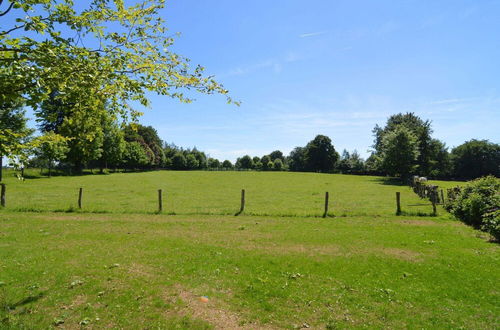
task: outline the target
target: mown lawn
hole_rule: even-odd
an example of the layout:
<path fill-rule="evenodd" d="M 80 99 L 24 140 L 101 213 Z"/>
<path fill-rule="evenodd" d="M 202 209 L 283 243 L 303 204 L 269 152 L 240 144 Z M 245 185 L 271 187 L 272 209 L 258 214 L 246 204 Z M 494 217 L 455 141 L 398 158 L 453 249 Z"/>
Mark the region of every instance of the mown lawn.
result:
<path fill-rule="evenodd" d="M 1 327 L 46 328 L 55 324 L 66 328 L 87 327 L 154 328 L 205 328 L 209 327 L 288 328 L 307 326 L 322 328 L 366 327 L 498 329 L 500 310 L 498 284 L 500 280 L 499 248 L 477 232 L 447 217 L 419 218 L 389 216 L 382 217 L 301 218 L 246 216 L 193 216 L 38 213 L 4 212 L 0 213 L 0 235 Z M 200 296 L 208 296 L 208 302 L 199 302 Z"/>
<path fill-rule="evenodd" d="M 409 214 L 429 214 L 433 211 L 429 202 L 419 199 L 409 187 L 400 185 L 398 181 L 384 177 L 281 172 L 255 172 L 157 171 L 138 173 L 122 173 L 106 175 L 92 175 L 28 179 L 23 182 L 18 180 L 11 174 L 6 176 L 7 192 L 7 208 L 11 210 L 32 211 L 64 211 L 77 209 L 78 188 L 83 187 L 83 212 L 135 213 L 153 213 L 158 210 L 157 193 L 158 189 L 163 189 L 164 201 L 163 209 L 165 214 L 178 214 L 233 215 L 240 209 L 240 189 L 246 189 L 246 203 L 245 214 L 250 215 L 294 216 L 322 216 L 324 207 L 324 194 L 328 191 L 330 195 L 330 210 L 332 215 L 339 216 L 367 215 L 372 216 L 394 215 L 396 211 L 395 192 L 401 192 L 403 211 Z"/>

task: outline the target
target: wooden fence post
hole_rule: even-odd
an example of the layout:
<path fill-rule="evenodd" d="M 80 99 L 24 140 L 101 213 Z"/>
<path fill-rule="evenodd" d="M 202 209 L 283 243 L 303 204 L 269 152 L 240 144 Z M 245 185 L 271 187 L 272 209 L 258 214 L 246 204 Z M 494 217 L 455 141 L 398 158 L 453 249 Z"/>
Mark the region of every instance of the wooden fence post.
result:
<path fill-rule="evenodd" d="M 323 218 L 327 217 L 328 213 L 329 199 L 329 192 L 325 192 L 325 198 L 324 211 Z"/>
<path fill-rule="evenodd" d="M 442 188 L 440 192 L 441 192 L 441 203 L 444 204 L 445 202 L 444 193 Z"/>
<path fill-rule="evenodd" d="M 431 199 L 433 210 L 433 215 L 436 216 L 437 214 L 436 202 L 437 196 L 437 191 L 433 191 L 431 195 Z"/>
<path fill-rule="evenodd" d="M 396 215 L 400 215 L 401 213 L 400 195 L 400 192 L 396 192 L 396 196 L 397 210 Z"/>
<path fill-rule="evenodd" d="M 78 208 L 81 209 L 82 209 L 82 202 L 83 188 L 80 187 L 79 189 L 78 204 Z"/>
<path fill-rule="evenodd" d="M 245 189 L 242 189 L 241 192 L 241 204 L 239 212 L 238 212 L 234 215 L 237 216 L 241 214 L 242 213 L 243 213 L 245 206 Z"/>
<path fill-rule="evenodd" d="M 162 189 L 159 189 L 158 192 L 158 211 L 161 212 L 162 212 L 163 209 L 162 204 Z"/>
<path fill-rule="evenodd" d="M 6 184 L 1 184 L 1 188 L 0 205 L 3 207 L 5 207 L 6 203 Z"/>

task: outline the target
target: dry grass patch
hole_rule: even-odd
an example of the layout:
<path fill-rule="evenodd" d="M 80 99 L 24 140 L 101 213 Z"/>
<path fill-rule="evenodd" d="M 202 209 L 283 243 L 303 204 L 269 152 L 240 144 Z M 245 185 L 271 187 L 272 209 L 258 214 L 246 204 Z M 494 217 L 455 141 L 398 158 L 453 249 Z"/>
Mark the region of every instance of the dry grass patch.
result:
<path fill-rule="evenodd" d="M 172 310 L 167 313 L 167 317 L 182 316 L 188 316 L 208 323 L 216 329 L 275 329 L 267 325 L 259 324 L 245 320 L 242 316 L 228 309 L 223 302 L 216 298 L 200 296 L 195 294 L 179 285 L 174 285 L 165 296 L 165 300 L 170 304 L 175 306 Z"/>

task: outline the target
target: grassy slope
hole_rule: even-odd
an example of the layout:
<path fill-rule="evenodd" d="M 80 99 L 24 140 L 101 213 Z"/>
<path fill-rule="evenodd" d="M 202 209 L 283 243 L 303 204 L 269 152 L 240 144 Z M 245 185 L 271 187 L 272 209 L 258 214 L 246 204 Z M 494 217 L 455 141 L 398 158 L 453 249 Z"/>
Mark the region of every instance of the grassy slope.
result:
<path fill-rule="evenodd" d="M 20 182 L 11 175 L 7 176 L 8 194 L 8 208 L 22 210 L 65 210 L 76 205 L 79 186 L 84 188 L 84 210 L 94 212 L 155 212 L 157 208 L 157 189 L 163 189 L 165 197 L 164 206 L 165 213 L 188 214 L 234 214 L 239 208 L 241 189 L 246 189 L 246 214 L 261 215 L 314 216 L 322 215 L 325 191 L 329 191 L 332 213 L 338 216 L 347 215 L 391 215 L 395 213 L 395 191 L 401 191 L 403 210 L 412 213 L 430 213 L 432 209 L 428 202 L 423 202 L 407 186 L 398 186 L 393 180 L 378 177 L 319 174 L 312 173 L 266 172 L 186 172 L 162 171 L 155 172 L 67 177 L 39 178 Z"/>
<path fill-rule="evenodd" d="M 226 319 L 229 326 L 249 323 L 253 327 L 261 326 L 292 327 L 306 323 L 313 326 L 419 328 L 494 328 L 499 326 L 499 246 L 488 241 L 481 234 L 451 219 L 442 210 L 439 217 L 394 217 L 394 191 L 402 191 L 403 209 L 430 211 L 430 206 L 408 207 L 410 203 L 423 204 L 409 189 L 380 178 L 297 173 L 175 172 L 152 172 L 147 173 L 36 179 L 22 183 L 8 178 L 8 208 L 0 211 L 0 283 L 0 303 L 14 308 L 9 312 L 0 310 L 0 326 L 48 327 L 56 320 L 64 321 L 64 327 L 74 328 L 82 321 L 95 328 L 108 326 L 129 328 L 158 327 L 204 328 Z M 79 185 L 85 187 L 85 208 L 96 211 L 106 210 L 117 214 L 16 213 L 22 207 L 52 210 L 73 206 Z M 148 212 L 155 209 L 156 188 L 167 190 L 167 209 L 184 215 L 119 214 L 119 212 Z M 331 191 L 334 214 L 348 216 L 331 218 L 278 217 L 284 214 L 321 215 L 324 190 Z M 248 198 L 247 213 L 268 214 L 273 216 L 256 216 L 188 215 L 195 212 L 231 214 L 239 207 L 239 190 L 246 187 Z M 210 303 L 201 306 L 192 300 L 201 295 L 210 296 Z"/>

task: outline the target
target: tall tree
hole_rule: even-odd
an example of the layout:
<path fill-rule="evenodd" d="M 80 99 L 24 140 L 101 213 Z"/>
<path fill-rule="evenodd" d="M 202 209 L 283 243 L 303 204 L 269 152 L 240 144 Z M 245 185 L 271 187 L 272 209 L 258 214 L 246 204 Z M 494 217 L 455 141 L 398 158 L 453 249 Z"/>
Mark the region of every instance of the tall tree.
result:
<path fill-rule="evenodd" d="M 307 170 L 310 171 L 327 173 L 332 172 L 339 157 L 339 156 L 334 147 L 330 138 L 326 136 L 322 135 L 317 135 L 314 139 L 307 144 L 305 154 Z"/>
<path fill-rule="evenodd" d="M 415 162 L 419 154 L 418 149 L 418 143 L 417 139 L 412 132 L 404 126 L 400 126 L 384 135 L 384 136 L 381 142 L 382 154 L 381 152 L 382 160 L 382 167 L 389 175 L 401 177 L 403 179 L 408 178 L 413 171 L 415 166 Z"/>
<path fill-rule="evenodd" d="M 478 140 L 472 139 L 453 149 L 451 155 L 455 175 L 461 178 L 470 179 L 476 178 L 490 174 L 500 178 L 500 144 L 493 143 L 486 140 Z"/>
<path fill-rule="evenodd" d="M 103 141 L 101 158 L 99 160 L 101 174 L 110 165 L 115 168 L 119 166 L 123 159 L 126 146 L 125 144 L 124 133 L 120 128 L 115 122 L 112 117 L 105 116 L 102 121 L 103 137 Z"/>
<path fill-rule="evenodd" d="M 147 165 L 150 160 L 143 147 L 138 142 L 135 141 L 131 142 L 125 142 L 125 150 L 123 160 L 124 165 L 128 168 L 131 169 L 143 168 Z"/>
<path fill-rule="evenodd" d="M 275 150 L 269 154 L 270 160 L 274 162 L 278 158 L 282 160 L 284 159 L 284 156 L 282 152 L 278 150 Z"/>
<path fill-rule="evenodd" d="M 295 171 L 299 172 L 306 171 L 307 166 L 306 161 L 306 148 L 302 147 L 296 147 L 291 151 L 289 156 L 287 158 L 287 162 L 291 171 Z"/>
<path fill-rule="evenodd" d="M 84 99 L 79 97 L 72 99 L 67 99 L 68 94 L 57 91 L 52 91 L 49 95 L 48 99 L 44 100 L 39 107 L 34 110 L 37 117 L 38 126 L 43 133 L 52 132 L 67 138 L 69 148 L 66 160 L 73 165 L 74 169 L 78 172 L 90 161 L 100 159 L 103 151 L 102 146 L 104 137 L 104 133 L 103 129 L 108 125 L 105 121 L 111 121 L 112 116 L 107 108 L 107 101 L 91 96 Z"/>
<path fill-rule="evenodd" d="M 385 136 L 401 127 L 404 127 L 410 131 L 417 140 L 418 156 L 414 161 L 415 169 L 421 175 L 430 175 L 432 163 L 434 161 L 434 157 L 432 147 L 432 140 L 431 136 L 432 132 L 431 123 L 428 119 L 424 121 L 413 113 L 399 113 L 389 117 L 384 128 L 377 125 L 375 127 L 372 131 L 375 137 L 373 146 L 374 152 L 380 154 L 384 146 L 383 141 Z"/>

